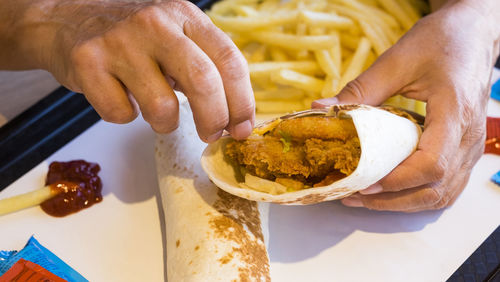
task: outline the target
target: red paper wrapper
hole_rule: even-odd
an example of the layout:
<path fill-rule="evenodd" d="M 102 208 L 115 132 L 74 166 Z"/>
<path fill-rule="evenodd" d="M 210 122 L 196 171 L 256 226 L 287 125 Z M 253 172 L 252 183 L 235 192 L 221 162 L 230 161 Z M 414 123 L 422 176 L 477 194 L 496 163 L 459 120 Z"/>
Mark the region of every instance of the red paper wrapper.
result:
<path fill-rule="evenodd" d="M 500 155 L 500 118 L 488 117 L 487 118 L 487 135 L 485 143 L 485 153 L 491 153 Z"/>
<path fill-rule="evenodd" d="M 21 258 L 5 273 L 0 278 L 0 282 L 8 282 L 12 281 L 21 282 L 68 282 L 48 271 L 39 265 Z"/>

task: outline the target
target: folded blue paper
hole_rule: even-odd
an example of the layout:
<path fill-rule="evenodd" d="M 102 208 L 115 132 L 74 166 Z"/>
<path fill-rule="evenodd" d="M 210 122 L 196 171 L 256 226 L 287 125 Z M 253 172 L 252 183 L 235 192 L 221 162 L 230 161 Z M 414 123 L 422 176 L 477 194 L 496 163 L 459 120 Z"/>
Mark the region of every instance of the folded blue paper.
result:
<path fill-rule="evenodd" d="M 491 181 L 497 184 L 498 185 L 500 185 L 500 171 L 499 171 L 491 177 Z"/>
<path fill-rule="evenodd" d="M 6 272 L 21 258 L 37 264 L 59 277 L 71 282 L 89 282 L 85 278 L 47 249 L 43 246 L 32 236 L 22 250 L 18 251 L 0 251 L 0 277 Z"/>
<path fill-rule="evenodd" d="M 496 100 L 500 101 L 500 79 L 493 84 L 491 92 L 491 98 L 495 99 Z"/>

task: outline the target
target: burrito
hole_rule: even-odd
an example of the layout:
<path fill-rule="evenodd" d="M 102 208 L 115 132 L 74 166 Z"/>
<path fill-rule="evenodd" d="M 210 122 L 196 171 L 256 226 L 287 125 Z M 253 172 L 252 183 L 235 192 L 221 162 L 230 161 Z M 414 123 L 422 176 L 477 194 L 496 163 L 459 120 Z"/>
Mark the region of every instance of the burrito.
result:
<path fill-rule="evenodd" d="M 166 249 L 167 253 L 166 264 L 168 281 L 270 281 L 269 261 L 265 243 L 267 228 L 268 204 L 251 201 L 234 196 L 217 188 L 207 177 L 201 168 L 199 160 L 205 144 L 198 139 L 189 105 L 185 102 L 180 105 L 180 127 L 174 132 L 167 135 L 158 135 L 155 148 L 157 171 L 166 224 Z"/>
<path fill-rule="evenodd" d="M 265 122 L 254 129 L 253 134 L 245 140 L 238 141 L 226 136 L 206 148 L 201 159 L 203 168 L 211 180 L 218 186 L 229 193 L 249 200 L 287 204 L 311 204 L 346 197 L 373 184 L 384 177 L 415 150 L 422 130 L 414 118 L 407 112 L 390 107 L 378 108 L 365 105 L 335 105 L 329 108 L 309 110 L 296 113 Z"/>

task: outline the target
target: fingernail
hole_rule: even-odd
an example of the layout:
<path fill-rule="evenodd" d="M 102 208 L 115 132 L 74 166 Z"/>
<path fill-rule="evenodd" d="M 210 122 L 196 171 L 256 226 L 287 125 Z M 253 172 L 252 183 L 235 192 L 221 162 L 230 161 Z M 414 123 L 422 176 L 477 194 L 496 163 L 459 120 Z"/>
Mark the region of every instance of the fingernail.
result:
<path fill-rule="evenodd" d="M 312 106 L 312 108 L 321 108 L 329 106 L 334 104 L 338 104 L 338 99 L 335 97 L 331 97 L 329 98 L 321 99 L 313 101 Z"/>
<path fill-rule="evenodd" d="M 207 143 L 212 143 L 218 140 L 222 135 L 223 131 L 222 130 L 210 136 L 206 139 Z"/>
<path fill-rule="evenodd" d="M 234 126 L 230 132 L 233 138 L 237 139 L 237 140 L 246 138 L 247 136 L 251 134 L 252 130 L 252 124 L 250 120 L 246 120 L 246 121 L 240 123 Z"/>
<path fill-rule="evenodd" d="M 365 189 L 360 191 L 359 192 L 364 195 L 374 194 L 382 192 L 383 188 L 380 184 L 376 183 Z"/>
<path fill-rule="evenodd" d="M 342 204 L 346 206 L 353 207 L 362 207 L 364 206 L 360 198 L 356 196 L 352 196 L 345 198 L 341 200 Z"/>

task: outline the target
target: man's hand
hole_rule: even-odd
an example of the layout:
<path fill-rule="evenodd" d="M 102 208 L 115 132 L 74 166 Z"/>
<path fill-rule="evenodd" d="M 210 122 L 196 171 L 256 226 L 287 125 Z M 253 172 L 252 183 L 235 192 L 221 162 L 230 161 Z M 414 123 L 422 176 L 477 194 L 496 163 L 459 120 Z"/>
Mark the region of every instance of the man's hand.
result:
<path fill-rule="evenodd" d="M 180 89 L 188 98 L 200 138 L 207 142 L 213 142 L 221 136 L 222 130 L 227 129 L 237 140 L 250 135 L 254 121 L 254 102 L 246 62 L 237 48 L 225 34 L 211 23 L 210 19 L 194 5 L 187 1 L 177 0 L 145 2 L 52 0 L 35 1 L 25 0 L 8 0 L 0 10 L 0 31 L 6 31 L 0 39 L 1 66 L 12 69 L 33 68 L 42 68 L 50 71 L 60 83 L 72 90 L 83 93 L 104 120 L 119 123 L 130 122 L 137 116 L 139 108 L 144 118 L 158 132 L 170 132 L 178 126 L 178 102 L 172 88 Z"/>
<path fill-rule="evenodd" d="M 485 123 L 486 109 L 490 88 L 490 77 L 494 62 L 498 54 L 498 33 L 492 23 L 476 9 L 463 3 L 448 5 L 421 20 L 395 45 L 381 56 L 368 70 L 346 86 L 336 98 L 320 100 L 313 103 L 314 108 L 336 103 L 363 103 L 373 105 L 379 105 L 392 95 L 398 94 L 427 102 L 427 114 L 424 129 L 417 150 L 383 179 L 370 187 L 342 200 L 345 205 L 357 207 L 363 206 L 370 209 L 412 212 L 446 207 L 453 203 L 466 185 L 473 167 L 483 153 L 485 134 Z"/>

